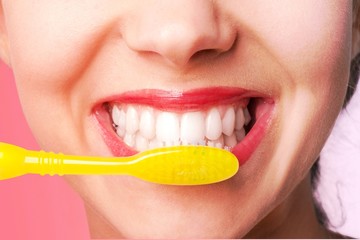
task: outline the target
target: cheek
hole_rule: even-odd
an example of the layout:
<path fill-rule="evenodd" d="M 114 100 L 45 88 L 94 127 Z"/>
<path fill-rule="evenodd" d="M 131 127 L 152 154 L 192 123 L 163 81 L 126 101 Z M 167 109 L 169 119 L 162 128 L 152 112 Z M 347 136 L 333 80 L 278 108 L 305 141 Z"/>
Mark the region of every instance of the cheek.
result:
<path fill-rule="evenodd" d="M 259 31 L 259 40 L 279 62 L 287 72 L 287 77 L 284 81 L 281 99 L 283 109 L 281 118 L 283 122 L 282 125 L 288 128 L 283 131 L 290 134 L 284 140 L 283 145 L 287 146 L 292 142 L 287 139 L 296 139 L 292 144 L 297 145 L 302 148 L 304 153 L 309 153 L 310 166 L 316 157 L 331 129 L 343 103 L 348 81 L 351 49 L 351 27 L 352 21 L 350 12 L 352 7 L 351 1 L 338 1 L 330 4 L 327 0 L 314 2 L 305 0 L 295 6 L 293 2 L 283 1 L 283 8 L 288 10 L 269 16 L 269 24 L 260 24 Z M 269 12 L 276 12 L 276 9 L 269 8 Z M 298 140 L 295 136 L 300 136 Z"/>
<path fill-rule="evenodd" d="M 27 120 L 37 139 L 49 139 L 50 133 L 60 129 L 70 129 L 66 122 L 76 106 L 74 89 L 78 82 L 83 80 L 83 76 L 86 72 L 86 68 L 93 56 L 93 50 L 100 46 L 109 20 L 105 18 L 105 9 L 96 5 L 94 0 L 87 1 L 13 1 L 9 4 L 4 4 L 7 22 L 11 54 L 11 62 L 15 77 L 20 98 Z"/>
<path fill-rule="evenodd" d="M 269 49 L 274 48 L 280 50 L 275 53 L 280 61 L 287 69 L 289 73 L 289 81 L 298 88 L 303 88 L 311 92 L 314 98 L 323 99 L 327 105 L 326 101 L 335 102 L 342 102 L 344 93 L 348 79 L 349 59 L 350 59 L 351 25 L 351 16 L 347 13 L 351 11 L 351 6 L 342 3 L 337 7 L 327 7 L 328 2 L 320 2 L 317 6 L 307 8 L 308 21 L 302 21 L 304 12 L 292 12 L 294 20 L 290 26 L 287 26 L 279 24 L 278 32 L 280 36 L 268 41 Z"/>
<path fill-rule="evenodd" d="M 352 21 L 351 17 L 352 5 L 351 1 L 339 1 L 331 2 L 324 0 L 317 1 L 307 0 L 297 2 L 281 0 L 274 3 L 261 3 L 256 1 L 242 2 L 237 6 L 230 6 L 234 9 L 239 9 L 238 20 L 241 27 L 239 31 L 243 38 L 251 37 L 269 53 L 278 64 L 284 68 L 288 74 L 288 78 L 284 84 L 290 87 L 301 85 L 308 85 L 314 88 L 328 85 L 330 80 L 337 79 L 336 84 L 343 85 L 347 79 L 343 80 L 344 72 L 348 71 L 347 64 L 349 57 L 351 37 L 351 25 Z M 252 4 L 256 4 L 256 10 L 246 12 L 246 9 L 251 9 Z"/>
<path fill-rule="evenodd" d="M 242 19 L 252 31 L 252 36 L 286 72 L 286 76 L 278 79 L 281 86 L 281 95 L 278 101 L 277 117 L 278 127 L 276 135 L 279 139 L 268 172 L 273 184 L 279 187 L 285 194 L 291 191 L 307 173 L 319 154 L 329 134 L 343 103 L 347 85 L 350 55 L 351 29 L 351 2 L 339 1 L 330 4 L 326 1 L 306 1 L 296 2 L 298 6 L 294 6 L 294 1 L 279 1 L 283 3 L 282 9 L 287 9 L 279 12 L 279 4 L 259 5 L 259 15 L 246 16 L 252 21 L 246 22 L 246 18 Z"/>
<path fill-rule="evenodd" d="M 23 84 L 30 89 L 35 88 L 46 94 L 47 91 L 55 91 L 50 94 L 53 94 L 62 91 L 66 88 L 82 74 L 83 67 L 91 57 L 91 52 L 89 49 L 93 48 L 98 44 L 100 31 L 96 26 L 88 23 L 99 21 L 95 18 L 99 15 L 94 13 L 94 9 L 91 9 L 91 3 L 87 5 L 76 4 L 69 1 L 69 3 L 56 3 L 49 1 L 38 3 L 26 2 L 15 2 L 11 7 L 7 22 L 9 26 L 9 33 L 12 63 L 17 79 Z M 81 14 L 81 18 L 77 16 Z"/>

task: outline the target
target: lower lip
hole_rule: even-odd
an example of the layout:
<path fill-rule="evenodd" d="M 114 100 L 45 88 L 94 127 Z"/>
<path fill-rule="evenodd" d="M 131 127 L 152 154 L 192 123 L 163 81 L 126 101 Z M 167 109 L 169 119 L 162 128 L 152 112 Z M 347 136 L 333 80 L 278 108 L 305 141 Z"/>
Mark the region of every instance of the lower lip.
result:
<path fill-rule="evenodd" d="M 240 165 L 244 164 L 249 160 L 251 156 L 258 146 L 265 135 L 270 124 L 272 113 L 273 113 L 274 105 L 269 103 L 266 108 L 262 110 L 261 116 L 257 119 L 254 125 L 251 129 L 248 134 L 246 134 L 245 138 L 234 147 L 231 152 L 236 156 L 238 160 Z"/>
<path fill-rule="evenodd" d="M 239 161 L 239 164 L 242 165 L 248 161 L 253 153 L 256 149 L 265 135 L 269 126 L 274 107 L 274 103 L 267 103 L 265 108 L 261 110 L 258 118 L 245 138 L 234 147 L 231 152 L 236 156 Z M 111 151 L 113 155 L 118 157 L 125 156 L 130 156 L 139 152 L 128 146 L 121 140 L 119 138 L 113 129 L 111 124 L 112 120 L 107 110 L 100 104 L 94 109 L 93 114 L 95 121 L 99 127 L 100 132 L 106 144 Z"/>

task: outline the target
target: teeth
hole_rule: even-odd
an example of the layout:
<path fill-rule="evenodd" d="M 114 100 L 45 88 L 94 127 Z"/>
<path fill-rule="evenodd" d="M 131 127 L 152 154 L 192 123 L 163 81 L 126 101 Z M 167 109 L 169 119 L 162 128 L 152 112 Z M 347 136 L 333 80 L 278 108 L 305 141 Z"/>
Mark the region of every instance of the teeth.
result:
<path fill-rule="evenodd" d="M 222 123 L 220 114 L 217 108 L 212 108 L 207 115 L 206 120 L 206 138 L 208 138 L 210 140 L 215 140 L 219 138 L 221 136 L 222 132 Z"/>
<path fill-rule="evenodd" d="M 170 141 L 174 141 L 179 140 L 180 134 L 180 130 L 179 119 L 177 115 L 178 114 L 167 112 L 163 112 L 158 115 L 156 122 L 156 137 L 161 141 L 166 141 L 164 142 Z"/>
<path fill-rule="evenodd" d="M 239 130 L 243 128 L 245 123 L 244 110 L 242 108 L 238 108 L 238 109 L 236 112 L 235 120 L 236 118 L 235 125 L 235 129 L 238 130 Z"/>
<path fill-rule="evenodd" d="M 239 142 L 245 138 L 246 133 L 244 128 L 243 128 L 240 130 L 235 131 L 236 138 L 238 142 Z"/>
<path fill-rule="evenodd" d="M 137 110 L 134 107 L 130 106 L 129 107 L 127 110 L 126 117 L 126 132 L 130 134 L 133 134 L 138 130 L 139 126 L 139 119 Z"/>
<path fill-rule="evenodd" d="M 191 112 L 183 114 L 183 115 L 181 119 L 181 140 L 187 142 L 191 144 L 195 144 L 204 140 L 205 136 L 205 117 L 203 113 L 201 112 Z"/>
<path fill-rule="evenodd" d="M 127 105 L 113 105 L 111 112 L 114 127 L 118 136 L 122 138 L 125 144 L 139 151 L 166 146 L 183 145 L 204 145 L 221 148 L 230 149 L 244 139 L 246 133 L 244 127 L 252 120 L 247 109 L 230 105 L 226 106 L 213 107 L 206 111 L 202 111 L 179 113 L 165 112 L 151 108 L 147 106 Z"/>
<path fill-rule="evenodd" d="M 247 108 L 245 108 L 244 111 L 245 125 L 248 125 L 250 123 L 251 119 L 250 113 L 249 112 Z"/>
<path fill-rule="evenodd" d="M 124 141 L 128 146 L 133 147 L 134 147 L 135 143 L 135 139 L 134 135 L 130 134 L 126 134 L 124 138 Z"/>
<path fill-rule="evenodd" d="M 226 136 L 225 134 L 224 141 L 226 146 L 230 147 L 230 148 L 235 146 L 237 144 L 237 140 L 234 132 L 231 136 Z"/>
<path fill-rule="evenodd" d="M 162 144 L 167 147 L 168 146 L 176 146 L 180 145 L 180 141 L 178 140 L 174 141 L 167 141 Z"/>
<path fill-rule="evenodd" d="M 139 127 L 140 133 L 143 136 L 148 139 L 151 139 L 155 137 L 155 117 L 153 111 L 150 109 L 145 109 L 141 114 Z"/>
<path fill-rule="evenodd" d="M 225 135 L 230 136 L 234 132 L 235 124 L 235 113 L 234 108 L 231 107 L 227 109 L 224 116 L 222 120 L 222 130 Z"/>
<path fill-rule="evenodd" d="M 113 121 L 117 126 L 117 133 L 120 137 L 124 137 L 124 136 L 126 132 L 125 125 L 126 127 L 126 116 L 125 112 L 121 109 L 120 109 L 116 106 L 114 106 L 112 110 L 112 117 Z"/>
<path fill-rule="evenodd" d="M 222 134 L 217 140 L 213 141 L 208 141 L 208 146 L 220 148 L 223 148 L 224 144 L 224 138 Z"/>
<path fill-rule="evenodd" d="M 159 140 L 155 138 L 156 139 L 151 140 L 149 143 L 149 149 L 157 148 L 162 147 L 163 147 L 163 143 Z"/>
<path fill-rule="evenodd" d="M 118 136 L 123 137 L 125 136 L 126 132 L 125 128 L 118 127 L 116 131 Z"/>
<path fill-rule="evenodd" d="M 149 141 L 144 137 L 140 134 L 137 134 L 135 140 L 135 148 L 140 151 L 143 151 L 148 149 L 149 147 Z"/>
<path fill-rule="evenodd" d="M 117 126 L 119 125 L 120 113 L 120 109 L 116 106 L 115 105 L 112 109 L 112 117 L 113 121 Z"/>

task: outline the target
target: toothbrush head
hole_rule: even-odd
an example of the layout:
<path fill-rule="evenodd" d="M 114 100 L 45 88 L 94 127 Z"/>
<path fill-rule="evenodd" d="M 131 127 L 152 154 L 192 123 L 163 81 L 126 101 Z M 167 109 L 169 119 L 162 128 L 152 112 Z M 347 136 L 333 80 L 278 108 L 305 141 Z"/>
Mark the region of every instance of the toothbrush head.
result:
<path fill-rule="evenodd" d="M 239 163 L 235 155 L 226 150 L 212 147 L 202 146 L 174 146 L 172 147 L 168 147 L 149 150 L 137 155 L 137 163 L 132 170 L 132 175 L 136 176 L 147 181 L 161 184 L 178 185 L 199 185 L 215 183 L 226 180 L 235 175 L 239 167 Z"/>

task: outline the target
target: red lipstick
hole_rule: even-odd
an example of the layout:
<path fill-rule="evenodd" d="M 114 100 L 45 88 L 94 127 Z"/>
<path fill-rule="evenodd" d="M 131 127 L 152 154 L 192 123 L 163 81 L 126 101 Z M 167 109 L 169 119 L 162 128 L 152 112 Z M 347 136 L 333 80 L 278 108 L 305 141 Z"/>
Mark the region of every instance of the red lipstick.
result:
<path fill-rule="evenodd" d="M 135 104 L 146 105 L 156 108 L 163 111 L 172 111 L 172 112 L 200 110 L 208 107 L 209 106 L 230 104 L 235 102 L 246 107 L 250 96 L 255 97 L 255 93 L 238 88 L 224 87 L 214 87 L 212 88 L 204 88 L 191 90 L 183 92 L 181 91 L 170 91 L 155 89 L 145 89 L 127 92 L 103 99 L 99 102 Z"/>

